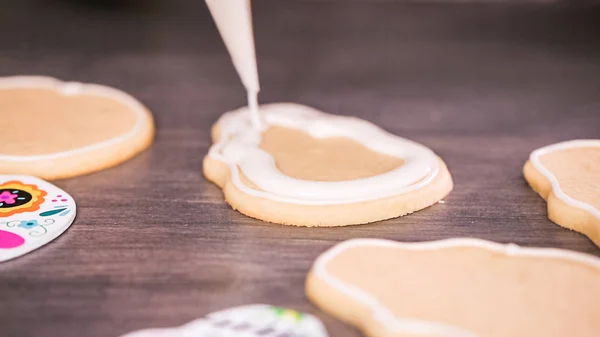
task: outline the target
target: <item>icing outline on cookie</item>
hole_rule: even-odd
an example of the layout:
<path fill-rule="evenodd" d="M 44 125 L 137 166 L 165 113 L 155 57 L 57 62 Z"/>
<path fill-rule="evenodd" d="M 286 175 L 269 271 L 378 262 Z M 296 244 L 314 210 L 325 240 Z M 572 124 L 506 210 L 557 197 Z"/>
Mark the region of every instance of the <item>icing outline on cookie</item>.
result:
<path fill-rule="evenodd" d="M 551 191 L 556 197 L 570 206 L 584 210 L 600 220 L 600 210 L 589 204 L 576 199 L 566 194 L 561 188 L 558 179 L 554 176 L 550 170 L 543 166 L 539 158 L 554 151 L 574 148 L 591 147 L 596 147 L 600 149 L 600 140 L 587 139 L 589 140 L 574 140 L 557 143 L 540 148 L 532 152 L 529 159 L 535 169 L 543 175 L 547 179 L 551 186 Z"/>
<path fill-rule="evenodd" d="M 372 313 L 372 317 L 386 329 L 394 333 L 430 334 L 446 337 L 479 337 L 472 333 L 460 328 L 438 322 L 407 318 L 397 317 L 374 297 L 357 287 L 344 282 L 327 272 L 326 266 L 335 256 L 350 248 L 364 246 L 376 246 L 409 250 L 431 250 L 447 248 L 464 247 L 480 248 L 510 256 L 547 257 L 563 259 L 584 263 L 593 267 L 600 269 L 600 260 L 586 254 L 553 248 L 526 248 L 513 244 L 501 244 L 485 240 L 468 238 L 453 238 L 443 240 L 424 242 L 400 242 L 378 239 L 352 239 L 338 244 L 319 256 L 312 267 L 311 272 L 313 276 L 319 278 L 341 292 L 367 307 Z"/>
<path fill-rule="evenodd" d="M 247 107 L 226 113 L 216 123 L 219 133 L 219 138 L 209 150 L 210 157 L 224 163 L 228 166 L 231 179 L 236 188 L 249 195 L 286 203 L 313 205 L 327 205 L 353 203 L 383 198 L 402 194 L 422 188 L 431 182 L 439 172 L 439 158 L 428 148 L 415 142 L 391 134 L 369 122 L 357 118 L 332 115 L 304 106 L 290 103 L 262 104 L 260 108 L 263 120 L 267 125 L 287 127 L 302 131 L 315 138 L 345 137 L 357 142 L 373 151 L 404 159 L 404 164 L 397 168 L 388 172 L 370 177 L 351 180 L 330 182 L 312 181 L 292 178 L 278 170 L 272 156 L 259 148 L 261 140 L 261 131 L 253 127 Z M 246 186 L 240 179 L 238 167 L 250 180 L 259 187 L 261 191 Z"/>
<path fill-rule="evenodd" d="M 134 126 L 126 132 L 116 137 L 89 145 L 70 150 L 47 154 L 29 156 L 11 155 L 0 154 L 0 161 L 22 162 L 46 160 L 67 157 L 79 154 L 97 149 L 111 146 L 125 141 L 129 138 L 136 135 L 142 129 L 148 114 L 147 109 L 136 99 L 123 91 L 103 85 L 74 82 L 65 82 L 55 78 L 42 76 L 13 76 L 9 77 L 0 77 L 0 90 L 7 89 L 23 89 L 27 88 L 36 89 L 50 89 L 61 95 L 70 96 L 84 94 L 111 99 L 123 104 L 135 115 L 136 120 Z"/>

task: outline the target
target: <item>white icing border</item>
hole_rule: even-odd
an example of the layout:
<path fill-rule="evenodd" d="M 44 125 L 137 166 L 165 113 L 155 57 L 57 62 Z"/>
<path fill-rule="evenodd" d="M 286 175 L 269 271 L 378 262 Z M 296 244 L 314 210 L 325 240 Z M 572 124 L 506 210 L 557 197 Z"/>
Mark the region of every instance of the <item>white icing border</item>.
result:
<path fill-rule="evenodd" d="M 291 178 L 280 172 L 275 166 L 273 158 L 267 153 L 258 148 L 261 131 L 252 127 L 251 116 L 246 106 L 224 114 L 217 122 L 219 129 L 219 139 L 209 150 L 208 156 L 226 164 L 229 168 L 231 179 L 236 188 L 249 195 L 279 202 L 308 205 L 325 205 L 346 204 L 378 199 L 410 192 L 422 188 L 430 183 L 438 175 L 440 168 L 438 157 L 428 148 L 418 143 L 391 134 L 369 122 L 357 118 L 332 115 L 324 113 L 309 107 L 291 103 L 275 103 L 260 106 L 263 121 L 268 125 L 278 125 L 303 131 L 316 138 L 334 137 L 339 136 L 351 138 L 372 150 L 407 160 L 419 156 L 419 160 L 430 162 L 425 174 L 407 186 L 391 183 L 395 188 L 382 191 L 375 188 L 374 182 L 381 184 L 382 178 L 397 179 L 399 171 L 409 169 L 406 164 L 396 169 L 373 177 L 337 182 L 317 182 Z M 250 157 L 256 160 L 249 165 L 238 165 L 237 158 L 229 158 L 221 152 L 230 144 L 233 134 L 245 140 L 244 148 L 236 148 L 237 152 L 229 157 L 244 156 L 251 151 L 255 151 Z M 288 188 L 281 187 L 283 194 L 277 194 L 268 191 L 245 170 L 249 167 L 264 176 L 263 183 L 287 183 Z M 260 187 L 263 191 L 253 189 L 246 186 L 239 177 L 238 166 L 246 174 L 251 181 Z M 350 194 L 359 188 L 365 191 L 360 196 L 340 197 L 334 195 Z M 288 114 L 283 114 L 278 110 L 284 110 Z M 404 152 L 403 156 L 397 152 Z"/>
<path fill-rule="evenodd" d="M 11 76 L 9 77 L 0 77 L 0 90 L 9 89 L 29 88 L 34 89 L 50 89 L 67 96 L 83 94 L 113 99 L 125 105 L 134 113 L 136 120 L 134 126 L 128 131 L 116 137 L 93 144 L 70 150 L 47 154 L 30 156 L 8 155 L 0 154 L 0 161 L 22 162 L 48 160 L 67 157 L 80 154 L 102 148 L 111 146 L 124 141 L 138 133 L 143 128 L 144 122 L 150 114 L 143 104 L 142 104 L 132 96 L 120 90 L 103 85 L 74 82 L 64 82 L 55 78 L 43 76 Z"/>
<path fill-rule="evenodd" d="M 590 213 L 600 221 L 600 210 L 591 205 L 576 199 L 566 194 L 561 188 L 558 179 L 541 163 L 540 158 L 542 156 L 558 150 L 587 147 L 597 147 L 600 151 L 600 140 L 589 139 L 587 140 L 574 140 L 562 142 L 540 148 L 532 152 L 529 159 L 535 169 L 541 173 L 550 183 L 552 187 L 552 193 L 558 198 L 570 206 L 581 209 Z"/>
<path fill-rule="evenodd" d="M 369 308 L 372 313 L 373 318 L 388 330 L 395 333 L 432 334 L 440 334 L 444 337 L 478 337 L 472 333 L 456 327 L 436 322 L 407 318 L 395 317 L 393 313 L 372 296 L 355 286 L 345 282 L 328 273 L 326 267 L 329 262 L 336 256 L 349 248 L 365 246 L 375 246 L 395 248 L 410 250 L 433 250 L 446 248 L 465 247 L 481 248 L 511 256 L 522 256 L 546 258 L 548 257 L 568 260 L 582 263 L 600 269 L 600 259 L 589 255 L 556 248 L 525 248 L 512 244 L 501 244 L 485 240 L 468 238 L 454 238 L 442 240 L 415 243 L 376 239 L 352 239 L 338 244 L 319 256 L 312 267 L 312 275 L 319 278 L 334 288 Z"/>

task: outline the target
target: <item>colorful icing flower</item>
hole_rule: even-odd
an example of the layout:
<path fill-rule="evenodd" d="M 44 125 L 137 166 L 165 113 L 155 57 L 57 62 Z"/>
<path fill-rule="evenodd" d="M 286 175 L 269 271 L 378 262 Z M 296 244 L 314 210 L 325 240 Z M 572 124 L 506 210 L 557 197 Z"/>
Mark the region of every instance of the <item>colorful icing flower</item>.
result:
<path fill-rule="evenodd" d="M 15 198 L 19 195 L 15 194 L 10 193 L 12 192 L 6 191 L 2 191 L 4 192 L 0 193 L 0 202 L 3 202 L 7 204 L 14 204 L 15 202 Z"/>
<path fill-rule="evenodd" d="M 21 221 L 19 225 L 17 226 L 22 228 L 29 229 L 35 227 L 39 225 L 37 221 L 38 220 L 29 220 L 25 221 Z"/>
<path fill-rule="evenodd" d="M 20 246 L 24 244 L 25 240 L 20 236 L 14 233 L 2 230 L 0 230 L 0 249 L 6 249 L 15 248 Z"/>
<path fill-rule="evenodd" d="M 19 181 L 13 180 L 0 184 L 0 217 L 7 217 L 19 213 L 37 211 L 42 203 L 44 202 L 45 191 L 39 190 L 37 186 L 32 184 L 25 184 Z"/>

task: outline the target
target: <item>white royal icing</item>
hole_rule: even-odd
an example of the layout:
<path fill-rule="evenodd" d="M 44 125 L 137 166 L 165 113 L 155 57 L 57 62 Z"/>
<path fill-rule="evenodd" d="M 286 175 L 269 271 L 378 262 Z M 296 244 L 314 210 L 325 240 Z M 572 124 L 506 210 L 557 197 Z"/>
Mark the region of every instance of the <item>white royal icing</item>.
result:
<path fill-rule="evenodd" d="M 256 304 L 232 308 L 209 314 L 204 318 L 197 319 L 182 326 L 173 328 L 161 328 L 141 330 L 130 333 L 121 337 L 251 337 L 276 337 L 280 336 L 293 337 L 328 337 L 327 332 L 319 319 L 312 315 L 301 313 L 288 309 L 280 308 L 262 304 Z"/>
<path fill-rule="evenodd" d="M 419 189 L 430 183 L 437 176 L 439 169 L 438 158 L 431 150 L 420 144 L 391 134 L 368 122 L 361 119 L 327 114 L 308 107 L 289 103 L 261 105 L 260 110 L 263 120 L 267 126 L 281 126 L 301 130 L 316 138 L 347 137 L 374 151 L 403 159 L 405 163 L 394 170 L 375 176 L 351 180 L 330 182 L 311 181 L 292 178 L 279 171 L 271 155 L 259 148 L 261 140 L 261 131 L 252 126 L 250 114 L 246 107 L 225 114 L 218 120 L 219 139 L 210 149 L 209 156 L 225 163 L 229 166 L 233 182 L 238 189 L 249 195 L 287 203 L 314 205 L 345 204 L 377 199 L 405 193 Z M 263 191 L 252 189 L 242 183 L 238 173 L 238 167 L 246 177 Z"/>
<path fill-rule="evenodd" d="M 254 91 L 248 90 L 247 93 L 248 103 L 248 107 L 251 117 L 252 124 L 255 129 L 262 131 L 265 127 L 261 119 L 259 110 L 258 97 L 258 91 Z"/>
<path fill-rule="evenodd" d="M 372 313 L 374 319 L 380 323 L 384 328 L 394 333 L 433 335 L 443 337 L 479 337 L 473 333 L 457 327 L 437 322 L 401 317 L 397 317 L 387 308 L 374 297 L 361 289 L 338 278 L 327 271 L 327 264 L 336 256 L 344 251 L 354 247 L 369 246 L 387 247 L 408 250 L 431 250 L 460 247 L 470 247 L 486 249 L 493 252 L 503 253 L 509 256 L 523 256 L 545 258 L 557 258 L 582 263 L 600 270 L 600 259 L 586 254 L 551 248 L 525 248 L 512 244 L 501 244 L 478 239 L 464 238 L 454 238 L 437 241 L 412 243 L 375 239 L 353 239 L 338 244 L 320 256 L 315 262 L 312 269 L 312 275 L 322 280 L 334 288 L 368 307 Z"/>
<path fill-rule="evenodd" d="M 148 112 L 142 104 L 130 95 L 118 89 L 96 84 L 87 84 L 76 82 L 64 82 L 54 78 L 41 76 L 14 76 L 0 78 L 0 90 L 11 89 L 21 89 L 25 88 L 34 89 L 49 89 L 66 96 L 85 95 L 90 95 L 108 98 L 118 101 L 129 108 L 136 118 L 134 126 L 128 131 L 116 137 L 90 145 L 70 150 L 41 155 L 29 155 L 25 156 L 0 154 L 0 161 L 21 162 L 47 160 L 67 157 L 114 145 L 126 141 L 138 133 L 143 128 L 144 122 L 148 117 Z"/>
<path fill-rule="evenodd" d="M 530 156 L 530 161 L 537 171 L 538 171 L 551 183 L 553 194 L 562 201 L 569 205 L 586 211 L 595 217 L 600 220 L 600 210 L 589 204 L 573 198 L 565 193 L 561 188 L 558 179 L 540 162 L 540 157 L 555 151 L 575 148 L 594 147 L 600 149 L 600 140 L 574 140 L 553 144 L 533 151 Z"/>

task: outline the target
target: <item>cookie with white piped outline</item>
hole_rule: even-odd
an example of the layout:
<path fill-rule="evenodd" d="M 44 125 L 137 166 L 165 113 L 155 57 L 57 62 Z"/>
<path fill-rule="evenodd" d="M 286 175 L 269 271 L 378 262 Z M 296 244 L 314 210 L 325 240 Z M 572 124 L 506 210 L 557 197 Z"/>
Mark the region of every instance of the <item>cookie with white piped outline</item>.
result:
<path fill-rule="evenodd" d="M 132 157 L 146 148 L 151 144 L 154 132 L 153 118 L 148 110 L 137 100 L 123 91 L 102 85 L 65 82 L 49 77 L 31 76 L 0 77 L 0 119 L 2 123 L 3 131 L 0 135 L 0 174 L 23 174 L 36 176 L 46 179 L 55 179 L 71 177 L 96 171 L 116 165 Z"/>
<path fill-rule="evenodd" d="M 289 103 L 261 105 L 259 110 L 265 126 L 262 130 L 253 126 L 248 108 L 242 108 L 225 114 L 213 126 L 213 144 L 204 160 L 204 175 L 222 188 L 226 201 L 235 209 L 249 216 L 275 223 L 300 226 L 337 226 L 362 224 L 402 216 L 435 204 L 449 193 L 453 186 L 452 179 L 443 161 L 430 149 L 418 143 L 393 135 L 366 121 L 356 118 L 327 114 L 306 106 Z"/>
<path fill-rule="evenodd" d="M 326 312 L 358 328 L 368 337 L 507 337 L 596 337 L 600 328 L 600 259 L 590 255 L 552 248 L 524 248 L 511 244 L 505 245 L 477 239 L 450 239 L 430 242 L 410 243 L 370 239 L 356 239 L 340 243 L 318 257 L 307 278 L 306 293 L 309 299 Z"/>
<path fill-rule="evenodd" d="M 532 152 L 529 159 L 523 169 L 524 175 L 531 188 L 547 201 L 548 216 L 551 220 L 559 225 L 582 233 L 589 237 L 596 245 L 600 246 L 600 140 L 572 140 L 543 147 Z"/>
<path fill-rule="evenodd" d="M 238 337 L 242 336 L 249 337 L 328 337 L 326 330 L 320 320 L 314 316 L 289 309 L 260 304 L 256 304 L 231 308 L 216 312 L 178 327 L 170 328 L 157 328 L 141 330 L 129 333 L 121 337 L 216 337 Z"/>

